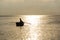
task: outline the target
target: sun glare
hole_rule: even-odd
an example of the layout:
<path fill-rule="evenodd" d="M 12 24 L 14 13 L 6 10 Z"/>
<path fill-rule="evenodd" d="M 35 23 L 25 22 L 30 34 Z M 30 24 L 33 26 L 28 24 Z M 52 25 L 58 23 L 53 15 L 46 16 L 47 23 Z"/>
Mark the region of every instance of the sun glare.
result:
<path fill-rule="evenodd" d="M 18 17 L 24 18 L 23 19 L 23 21 L 28 23 L 25 24 L 30 23 L 32 25 L 24 26 L 25 27 L 24 30 L 26 28 L 29 29 L 29 33 L 28 31 L 29 34 L 27 38 L 24 40 L 37 40 L 38 38 L 38 32 L 41 36 L 43 34 L 39 33 L 40 32 L 36 30 L 40 30 L 41 27 L 40 26 L 42 21 L 40 20 L 44 19 L 42 18 L 46 16 L 45 15 L 23 15 Z M 39 29 L 36 28 L 39 27 Z M 28 27 L 29 28 L 27 28 L 27 27 Z M 26 29 L 26 31 L 27 31 L 27 30 Z M 26 36 L 27 36 L 27 35 L 26 34 Z"/>
<path fill-rule="evenodd" d="M 29 15 L 25 16 L 28 23 L 31 23 L 31 25 L 37 25 L 39 22 L 38 23 L 39 19 L 38 21 L 39 17 L 41 19 L 42 16 L 34 15 Z"/>
<path fill-rule="evenodd" d="M 36 30 L 38 23 L 39 25 L 43 16 L 44 18 L 44 15 L 26 15 L 25 17 L 27 22 L 30 23 L 31 23 L 32 26 L 28 27 L 30 28 L 30 35 L 29 33 L 30 37 L 31 38 L 27 38 L 27 40 L 37 40 L 38 38 L 38 32 L 36 32 L 37 28 Z"/>

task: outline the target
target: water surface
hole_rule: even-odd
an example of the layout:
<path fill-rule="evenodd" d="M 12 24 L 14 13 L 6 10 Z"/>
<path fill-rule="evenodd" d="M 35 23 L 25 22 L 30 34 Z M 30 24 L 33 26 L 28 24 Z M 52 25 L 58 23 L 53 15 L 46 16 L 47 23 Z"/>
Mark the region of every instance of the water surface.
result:
<path fill-rule="evenodd" d="M 8 16 L 7 15 L 1 16 L 0 14 L 0 40 L 60 40 L 60 31 L 59 33 L 60 29 L 60 15 L 22 15 Z M 19 21 L 19 18 L 23 18 L 22 19 L 25 23 L 26 24 L 22 27 L 17 27 L 15 23 L 15 22 Z"/>

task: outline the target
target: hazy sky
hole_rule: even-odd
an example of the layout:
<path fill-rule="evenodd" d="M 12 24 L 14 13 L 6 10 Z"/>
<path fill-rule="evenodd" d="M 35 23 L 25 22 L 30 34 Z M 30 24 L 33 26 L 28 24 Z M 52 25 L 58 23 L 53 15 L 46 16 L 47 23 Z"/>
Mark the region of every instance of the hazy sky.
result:
<path fill-rule="evenodd" d="M 18 14 L 16 15 L 21 14 L 59 14 L 60 12 L 60 0 L 0 0 L 0 15 L 15 15 Z"/>

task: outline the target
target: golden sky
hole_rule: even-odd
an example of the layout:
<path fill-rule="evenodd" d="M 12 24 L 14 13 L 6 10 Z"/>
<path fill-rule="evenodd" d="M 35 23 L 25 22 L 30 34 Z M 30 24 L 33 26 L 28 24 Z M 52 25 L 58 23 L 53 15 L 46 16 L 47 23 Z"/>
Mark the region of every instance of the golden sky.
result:
<path fill-rule="evenodd" d="M 59 14 L 60 12 L 60 0 L 0 0 L 0 15 L 15 15 L 18 14 L 16 15 L 23 14 Z"/>

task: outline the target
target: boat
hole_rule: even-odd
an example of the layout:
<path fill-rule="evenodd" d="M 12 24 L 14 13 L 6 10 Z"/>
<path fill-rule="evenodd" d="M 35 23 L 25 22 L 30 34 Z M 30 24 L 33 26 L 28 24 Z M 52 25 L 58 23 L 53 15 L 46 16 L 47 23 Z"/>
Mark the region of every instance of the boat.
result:
<path fill-rule="evenodd" d="M 24 26 L 24 23 L 20 17 L 20 22 L 16 22 L 16 26 Z"/>

